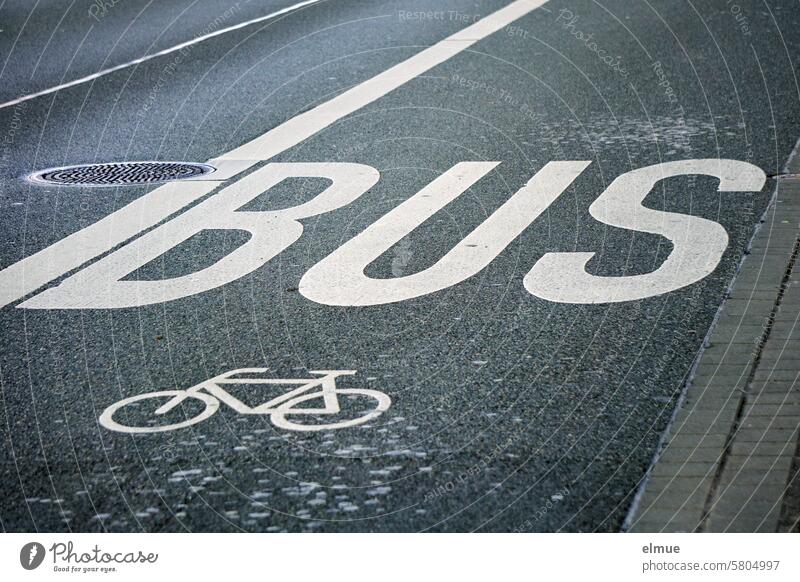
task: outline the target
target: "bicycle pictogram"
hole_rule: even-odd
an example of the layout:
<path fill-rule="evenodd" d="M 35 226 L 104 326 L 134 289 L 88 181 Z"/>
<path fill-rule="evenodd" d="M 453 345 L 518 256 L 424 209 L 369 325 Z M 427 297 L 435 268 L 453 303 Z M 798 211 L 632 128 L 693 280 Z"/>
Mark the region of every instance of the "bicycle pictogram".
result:
<path fill-rule="evenodd" d="M 245 368 L 230 371 L 183 390 L 164 390 L 147 393 L 123 399 L 108 407 L 99 418 L 100 424 L 109 430 L 126 433 L 154 433 L 181 429 L 203 422 L 215 414 L 219 409 L 221 402 L 240 414 L 269 416 L 272 423 L 278 428 L 294 431 L 318 431 L 345 428 L 363 424 L 375 419 L 390 407 L 391 401 L 389 396 L 377 390 L 356 388 L 337 388 L 336 381 L 337 377 L 356 374 L 356 370 L 313 370 L 309 372 L 320 377 L 307 379 L 278 379 L 251 377 L 234 377 L 241 374 L 264 374 L 268 368 Z M 127 406 L 151 399 L 161 399 L 166 397 L 170 399 L 154 411 L 156 417 L 164 416 L 188 399 L 196 399 L 204 404 L 203 410 L 196 415 L 183 421 L 165 425 L 135 426 L 119 423 L 114 417 L 115 413 Z M 232 384 L 288 385 L 297 387 L 260 405 L 253 407 L 247 405 L 223 387 Z M 336 415 L 342 413 L 339 396 L 352 397 L 366 397 L 376 402 L 369 411 L 355 418 L 324 424 L 303 423 L 290 420 L 305 417 L 312 420 L 316 417 Z M 322 407 L 300 407 L 300 405 L 317 398 L 322 399 Z"/>

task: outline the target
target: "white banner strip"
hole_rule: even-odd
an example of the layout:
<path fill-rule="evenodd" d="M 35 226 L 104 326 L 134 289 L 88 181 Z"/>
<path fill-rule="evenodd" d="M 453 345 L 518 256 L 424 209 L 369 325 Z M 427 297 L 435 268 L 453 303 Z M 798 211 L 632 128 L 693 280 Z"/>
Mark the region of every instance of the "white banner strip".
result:
<path fill-rule="evenodd" d="M 276 580 L 375 581 L 442 580 L 475 581 L 538 580 L 723 580 L 800 580 L 798 536 L 790 534 L 446 534 L 296 534 L 6 534 L 0 537 L 0 572 L 3 580 L 81 580 L 85 579 L 126 580 L 242 580 L 261 579 Z"/>

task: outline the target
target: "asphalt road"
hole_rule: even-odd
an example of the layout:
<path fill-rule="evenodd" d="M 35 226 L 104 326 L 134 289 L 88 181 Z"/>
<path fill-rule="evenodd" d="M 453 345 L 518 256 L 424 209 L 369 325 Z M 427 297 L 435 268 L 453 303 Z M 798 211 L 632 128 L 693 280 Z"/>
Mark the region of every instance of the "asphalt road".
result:
<path fill-rule="evenodd" d="M 781 171 L 800 133 L 800 89 L 794 73 L 800 45 L 800 10 L 790 1 L 568 2 L 552 0 L 277 155 L 269 161 L 362 163 L 380 171 L 380 181 L 355 200 L 333 211 L 302 219 L 305 231 L 293 245 L 253 272 L 217 288 L 171 301 L 126 308 L 28 309 L 16 301 L 0 310 L 0 500 L 0 527 L 6 531 L 618 531 L 675 407 L 688 374 L 776 184 L 770 178 L 759 192 L 718 192 L 716 178 L 684 175 L 663 180 L 643 201 L 648 208 L 700 217 L 722 224 L 730 239 L 717 269 L 697 283 L 639 300 L 592 304 L 547 301 L 526 291 L 522 278 L 546 252 L 596 252 L 586 269 L 607 278 L 652 273 L 674 248 L 663 236 L 610 226 L 590 216 L 589 207 L 614 179 L 631 170 L 663 162 L 708 158 L 747 161 L 771 176 Z M 135 160 L 204 161 L 218 157 L 389 69 L 510 3 L 502 1 L 329 1 L 224 34 L 80 85 L 0 109 L 0 264 L 4 269 L 101 219 L 152 190 L 146 187 L 44 187 L 23 179 L 31 171 L 65 164 Z M 592 162 L 528 228 L 473 277 L 438 291 L 394 303 L 336 307 L 305 298 L 300 280 L 309 269 L 459 162 L 499 161 L 499 165 L 368 266 L 366 275 L 387 280 L 429 269 L 550 161 Z M 89 0 L 49 1 L 0 3 L 0 101 L 6 102 L 286 7 L 290 2 L 121 1 L 93 19 Z M 269 379 L 311 378 L 310 370 L 356 370 L 338 381 L 338 387 L 380 390 L 392 399 L 387 411 L 364 425 L 314 432 L 281 430 L 268 415 L 243 415 L 226 406 L 204 422 L 173 431 L 132 435 L 109 430 L 97 421 L 105 409 L 121 399 L 157 390 L 179 390 L 239 368 L 268 368 Z M 125 280 L 159 280 L 190 274 L 221 259 L 248 239 L 242 230 L 207 229 L 134 272 Z M 309 201 L 328 184 L 318 177 L 288 180 L 246 204 L 245 211 L 277 210 Z M 238 385 L 242 398 L 263 403 L 265 385 Z M 343 409 L 370 401 L 341 397 Z"/>

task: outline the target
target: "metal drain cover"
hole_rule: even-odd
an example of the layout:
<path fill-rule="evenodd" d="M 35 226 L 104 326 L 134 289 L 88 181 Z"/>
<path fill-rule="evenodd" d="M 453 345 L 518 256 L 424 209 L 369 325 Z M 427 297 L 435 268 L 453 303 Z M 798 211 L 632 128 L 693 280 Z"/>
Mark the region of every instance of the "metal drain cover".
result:
<path fill-rule="evenodd" d="M 29 179 L 33 182 L 60 185 L 93 186 L 141 185 L 193 178 L 214 172 L 214 167 L 205 164 L 169 161 L 165 162 L 147 161 L 136 161 L 134 162 L 124 162 L 76 165 L 43 170 L 30 175 Z"/>

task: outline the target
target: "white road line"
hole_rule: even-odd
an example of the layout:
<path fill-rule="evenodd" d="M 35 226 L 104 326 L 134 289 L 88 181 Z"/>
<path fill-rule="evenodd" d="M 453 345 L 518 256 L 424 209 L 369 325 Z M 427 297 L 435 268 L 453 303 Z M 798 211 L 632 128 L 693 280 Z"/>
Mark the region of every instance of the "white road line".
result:
<path fill-rule="evenodd" d="M 251 141 L 208 162 L 214 165 L 217 160 L 251 160 L 241 171 L 276 156 L 414 78 L 422 74 L 525 15 L 545 4 L 549 0 L 516 0 L 507 6 L 334 98 L 285 122 Z M 214 190 L 219 184 L 212 182 L 174 182 L 155 189 L 95 223 L 0 271 L 0 307 L 16 301 L 49 282 L 78 267 L 158 223 L 180 209 Z"/>
<path fill-rule="evenodd" d="M 78 79 L 14 99 L 0 104 L 0 110 L 32 99 L 54 93 L 64 89 L 80 85 L 110 74 L 148 61 L 158 57 L 164 56 L 223 34 L 284 15 L 288 13 L 310 5 L 324 1 L 322 0 L 306 0 L 263 16 L 221 29 L 174 46 L 95 73 Z"/>
<path fill-rule="evenodd" d="M 545 4 L 548 0 L 517 0 L 460 31 L 334 98 L 304 113 L 298 115 L 250 142 L 223 155 L 220 159 L 241 159 L 266 160 L 298 144 L 328 126 L 383 96 L 414 78 L 426 72 L 533 10 Z"/>

